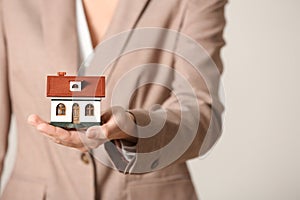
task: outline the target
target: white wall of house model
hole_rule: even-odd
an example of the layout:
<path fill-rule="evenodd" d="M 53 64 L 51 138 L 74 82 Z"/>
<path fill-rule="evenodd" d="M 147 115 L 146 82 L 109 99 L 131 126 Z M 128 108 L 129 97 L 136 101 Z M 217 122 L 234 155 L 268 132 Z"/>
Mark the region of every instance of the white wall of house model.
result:
<path fill-rule="evenodd" d="M 72 119 L 73 105 L 77 103 L 79 105 L 79 109 L 80 115 L 79 113 L 80 118 L 80 122 L 100 122 L 101 120 L 100 99 L 101 98 L 91 98 L 91 99 L 84 97 L 86 98 L 77 98 L 73 97 L 75 98 L 52 98 L 51 101 L 51 122 L 72 122 Z M 90 104 L 94 106 L 94 115 L 92 116 L 86 116 L 85 113 L 86 105 Z M 57 115 L 57 106 L 61 103 L 65 105 L 65 115 Z"/>

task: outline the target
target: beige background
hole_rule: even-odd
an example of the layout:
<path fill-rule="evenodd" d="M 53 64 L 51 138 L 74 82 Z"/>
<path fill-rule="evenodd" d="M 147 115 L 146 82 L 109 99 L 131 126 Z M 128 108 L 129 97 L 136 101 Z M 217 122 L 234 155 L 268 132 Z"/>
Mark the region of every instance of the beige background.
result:
<path fill-rule="evenodd" d="M 205 160 L 195 159 L 189 163 L 197 190 L 202 200 L 300 200 L 300 128 L 299 123 L 300 105 L 300 49 L 300 0 L 232 0 L 227 7 L 227 18 L 228 22 L 225 35 L 228 44 L 222 53 L 225 64 L 224 84 L 226 96 L 226 113 L 224 127 L 224 132 L 222 138 L 211 154 Z M 9 155 L 3 180 L 5 182 L 9 174 L 15 152 L 15 132 L 13 127 Z"/>

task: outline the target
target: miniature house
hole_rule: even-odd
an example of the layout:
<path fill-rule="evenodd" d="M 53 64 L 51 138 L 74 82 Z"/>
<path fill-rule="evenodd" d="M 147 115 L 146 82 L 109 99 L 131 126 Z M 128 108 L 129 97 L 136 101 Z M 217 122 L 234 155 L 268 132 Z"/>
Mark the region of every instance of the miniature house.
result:
<path fill-rule="evenodd" d="M 58 72 L 58 76 L 47 76 L 47 97 L 51 98 L 51 123 L 49 124 L 67 129 L 81 128 L 85 128 L 101 124 L 100 103 L 102 98 L 105 97 L 105 77 L 101 76 L 84 76 L 80 77 L 74 76 L 66 76 L 66 72 Z"/>

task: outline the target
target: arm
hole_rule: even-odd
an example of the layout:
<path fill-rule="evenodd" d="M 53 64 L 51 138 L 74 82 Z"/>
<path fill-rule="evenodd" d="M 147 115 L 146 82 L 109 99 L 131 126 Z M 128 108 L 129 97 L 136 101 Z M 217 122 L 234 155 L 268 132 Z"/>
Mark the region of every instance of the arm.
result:
<path fill-rule="evenodd" d="M 3 163 L 7 148 L 8 140 L 8 136 L 10 121 L 11 113 L 10 102 L 8 86 L 8 71 L 7 67 L 6 48 L 3 24 L 2 4 L 2 0 L 0 0 L 0 101 L 2 106 L 1 110 L 0 121 L 0 178 L 2 173 L 3 167 Z"/>
<path fill-rule="evenodd" d="M 197 104 L 200 111 L 200 116 L 198 116 L 195 107 L 194 99 L 185 93 L 184 88 L 180 83 L 180 81 L 175 78 L 173 86 L 174 91 L 177 91 L 177 95 L 172 95 L 164 103 L 162 107 L 166 115 L 164 126 L 159 133 L 152 137 L 148 138 L 139 138 L 137 145 L 137 153 L 143 153 L 154 152 L 150 155 L 143 154 L 138 155 L 133 164 L 132 169 L 133 172 L 146 171 L 150 171 L 161 168 L 169 164 L 174 163 L 183 162 L 187 160 L 207 153 L 216 142 L 220 136 L 221 132 L 221 115 L 223 111 L 223 107 L 218 98 L 218 93 L 219 75 L 216 75 L 216 70 L 208 67 L 214 67 L 210 62 L 210 56 L 217 66 L 220 74 L 223 70 L 220 54 L 220 49 L 224 46 L 223 31 L 225 24 L 224 11 L 224 7 L 227 1 L 225 0 L 190 0 L 188 3 L 180 32 L 190 37 L 194 40 L 206 50 L 209 56 L 204 57 L 200 55 L 196 62 L 199 69 L 204 72 L 206 77 L 213 84 L 207 85 L 202 77 L 198 76 L 193 67 L 180 58 L 176 58 L 174 64 L 175 71 L 183 75 L 194 88 L 197 99 Z M 129 111 L 134 115 L 138 125 L 142 127 L 146 125 L 160 117 L 159 111 L 152 111 L 137 109 Z M 176 143 L 174 147 L 166 150 L 165 146 L 169 144 L 177 135 L 182 138 L 194 138 L 188 147 L 181 143 Z M 177 153 L 178 155 L 183 154 L 174 162 L 166 160 L 170 157 L 170 149 L 175 155 L 177 150 L 182 151 Z M 196 135 L 192 136 L 188 135 L 193 131 L 193 123 L 199 123 Z M 184 102 L 185 109 L 180 108 L 178 97 Z M 186 120 L 181 119 L 189 114 L 190 118 Z M 178 131 L 180 125 L 183 125 L 183 131 Z M 198 117 L 200 117 L 199 121 L 192 121 Z M 211 90 L 209 93 L 208 86 Z M 144 166 L 146 162 L 148 166 Z M 144 134 L 141 131 L 140 135 Z"/>

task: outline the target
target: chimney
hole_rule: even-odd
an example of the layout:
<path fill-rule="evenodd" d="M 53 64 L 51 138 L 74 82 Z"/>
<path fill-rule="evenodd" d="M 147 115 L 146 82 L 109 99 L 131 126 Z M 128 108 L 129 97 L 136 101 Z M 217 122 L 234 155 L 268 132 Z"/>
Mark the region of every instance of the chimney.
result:
<path fill-rule="evenodd" d="M 65 76 L 66 74 L 66 72 L 58 72 L 57 75 L 60 76 Z"/>

